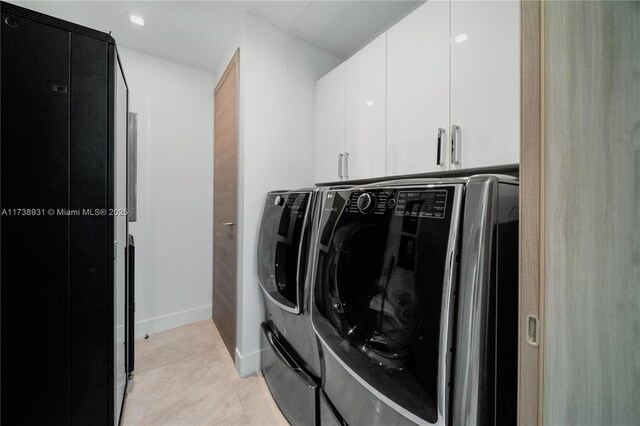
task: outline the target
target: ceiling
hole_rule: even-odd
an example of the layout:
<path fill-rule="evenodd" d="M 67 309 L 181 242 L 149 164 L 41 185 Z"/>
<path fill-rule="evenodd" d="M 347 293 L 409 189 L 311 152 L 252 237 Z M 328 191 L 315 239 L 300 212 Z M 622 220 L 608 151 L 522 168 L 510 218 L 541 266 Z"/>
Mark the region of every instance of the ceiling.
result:
<path fill-rule="evenodd" d="M 345 59 L 418 6 L 422 1 L 177 1 L 36 1 L 22 0 L 13 3 L 50 15 L 105 32 L 111 32 L 119 45 L 169 59 L 212 72 L 216 70 L 222 60 L 245 13 L 251 14 L 307 42 L 324 49 L 341 58 Z M 141 16 L 145 21 L 144 28 L 129 22 L 129 14 Z"/>

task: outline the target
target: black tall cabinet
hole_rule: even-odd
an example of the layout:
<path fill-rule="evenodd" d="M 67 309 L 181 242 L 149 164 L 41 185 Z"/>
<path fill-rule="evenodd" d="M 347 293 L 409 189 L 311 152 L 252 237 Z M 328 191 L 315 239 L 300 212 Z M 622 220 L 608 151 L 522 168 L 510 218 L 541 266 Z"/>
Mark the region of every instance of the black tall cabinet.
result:
<path fill-rule="evenodd" d="M 1 47 L 0 239 L 1 315 L 1 424 L 6 425 L 98 424 L 113 425 L 118 423 L 127 383 L 127 366 L 132 364 L 126 347 L 132 318 L 127 313 L 127 217 L 127 102 L 128 90 L 113 38 L 109 35 L 2 2 Z"/>

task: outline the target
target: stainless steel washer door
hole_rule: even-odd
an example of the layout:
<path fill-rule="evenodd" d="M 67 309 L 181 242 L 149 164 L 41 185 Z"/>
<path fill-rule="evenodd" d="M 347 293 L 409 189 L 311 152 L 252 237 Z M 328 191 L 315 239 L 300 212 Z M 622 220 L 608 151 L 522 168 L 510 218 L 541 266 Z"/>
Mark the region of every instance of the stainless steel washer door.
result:
<path fill-rule="evenodd" d="M 446 413 L 448 362 L 448 350 L 450 346 L 450 300 L 452 293 L 452 274 L 462 187 L 457 185 L 413 188 L 379 188 L 372 190 L 329 191 L 324 201 L 317 244 L 317 269 L 314 286 L 313 324 L 325 352 L 325 376 L 323 384 L 328 396 L 349 424 L 386 421 L 442 424 Z M 381 403 L 395 412 L 383 417 L 381 408 Z M 344 378 L 345 369 L 351 378 Z"/>

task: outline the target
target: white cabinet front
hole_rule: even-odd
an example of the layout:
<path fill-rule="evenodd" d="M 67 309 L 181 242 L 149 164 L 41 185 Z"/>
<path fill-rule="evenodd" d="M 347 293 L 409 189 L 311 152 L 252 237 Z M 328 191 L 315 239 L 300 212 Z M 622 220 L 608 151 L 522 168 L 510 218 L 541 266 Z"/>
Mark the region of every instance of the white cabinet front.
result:
<path fill-rule="evenodd" d="M 321 182 L 340 181 L 343 175 L 345 146 L 345 63 L 343 63 L 317 81 L 316 86 L 315 136 L 315 182 Z"/>
<path fill-rule="evenodd" d="M 348 179 L 358 179 L 385 176 L 386 163 L 386 33 L 373 41 L 346 61 L 346 153 L 348 157 L 346 161 L 345 173 Z"/>
<path fill-rule="evenodd" d="M 519 1 L 451 1 L 451 124 L 454 129 L 451 150 L 456 168 L 481 167 L 519 162 L 519 122 L 520 52 Z"/>
<path fill-rule="evenodd" d="M 395 175 L 432 172 L 447 169 L 449 144 L 449 2 L 439 1 L 429 1 L 416 10 L 390 29 L 387 34 L 387 175 Z"/>

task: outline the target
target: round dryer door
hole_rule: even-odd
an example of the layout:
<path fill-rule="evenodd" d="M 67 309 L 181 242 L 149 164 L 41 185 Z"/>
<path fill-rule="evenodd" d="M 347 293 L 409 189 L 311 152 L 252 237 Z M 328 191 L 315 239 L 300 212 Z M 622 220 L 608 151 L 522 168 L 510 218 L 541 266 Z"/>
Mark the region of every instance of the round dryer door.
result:
<path fill-rule="evenodd" d="M 259 283 L 265 294 L 269 299 L 281 308 L 294 313 L 300 313 L 300 296 L 305 272 L 308 237 L 306 224 L 311 194 L 307 192 L 292 193 L 269 193 L 265 203 L 259 232 L 257 256 L 257 267 Z"/>

